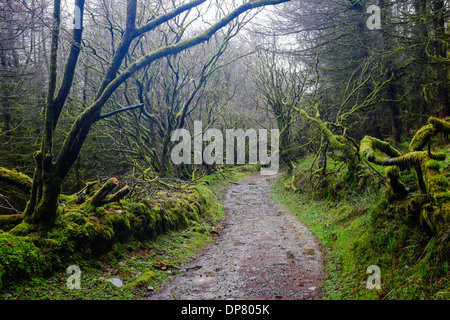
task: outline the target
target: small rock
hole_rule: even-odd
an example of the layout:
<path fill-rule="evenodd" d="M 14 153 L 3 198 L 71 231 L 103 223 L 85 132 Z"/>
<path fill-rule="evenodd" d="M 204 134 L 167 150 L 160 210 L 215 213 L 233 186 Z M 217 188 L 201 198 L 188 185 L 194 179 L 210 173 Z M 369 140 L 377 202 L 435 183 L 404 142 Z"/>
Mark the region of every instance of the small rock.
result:
<path fill-rule="evenodd" d="M 121 279 L 117 278 L 111 278 L 106 280 L 111 283 L 115 286 L 119 288 L 123 287 L 123 283 Z"/>
<path fill-rule="evenodd" d="M 316 289 L 316 287 L 309 287 L 308 289 L 312 291 L 315 291 Z"/>
<path fill-rule="evenodd" d="M 154 291 L 154 288 L 152 286 L 148 286 L 147 289 L 149 291 Z"/>

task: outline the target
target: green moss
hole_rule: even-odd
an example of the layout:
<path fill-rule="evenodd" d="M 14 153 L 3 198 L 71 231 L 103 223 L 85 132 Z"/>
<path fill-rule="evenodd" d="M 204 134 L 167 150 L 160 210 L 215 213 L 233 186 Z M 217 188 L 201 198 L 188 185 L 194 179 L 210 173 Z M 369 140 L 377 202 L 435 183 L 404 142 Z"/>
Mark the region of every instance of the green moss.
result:
<path fill-rule="evenodd" d="M 0 197 L 0 214 L 11 214 L 16 212 L 11 209 L 7 209 L 11 206 L 15 209 L 21 212 L 25 209 L 27 202 L 29 198 L 32 185 L 32 179 L 24 174 L 13 170 L 9 170 L 0 166 L 0 188 L 2 197 Z"/>
<path fill-rule="evenodd" d="M 389 146 L 380 143 L 377 139 L 370 137 L 365 137 L 361 143 L 360 151 L 370 162 L 389 167 L 385 170 L 389 180 L 389 187 L 386 193 L 387 198 L 392 202 L 407 198 L 408 194 L 405 190 L 405 186 L 400 180 L 400 170 L 414 169 L 416 175 L 416 179 L 417 185 L 421 194 L 416 196 L 428 195 L 427 199 L 427 203 L 423 203 L 424 207 L 422 211 L 420 220 L 426 223 L 432 231 L 438 234 L 447 232 L 448 228 L 447 218 L 450 214 L 448 210 L 448 192 L 449 182 L 446 176 L 441 173 L 441 162 L 446 159 L 446 152 L 441 152 L 433 153 L 431 150 L 431 138 L 440 133 L 448 134 L 450 130 L 449 118 L 443 119 L 439 119 L 431 117 L 428 124 L 417 131 L 410 144 L 410 152 L 404 155 L 399 155 L 393 158 L 384 158 L 375 155 L 375 148 L 389 155 Z M 422 150 L 428 145 L 428 151 L 422 151 Z"/>
<path fill-rule="evenodd" d="M 429 179 L 430 187 L 430 189 L 445 189 L 447 188 L 449 184 L 448 179 L 444 176 L 440 174 Z"/>
<path fill-rule="evenodd" d="M 417 196 L 413 198 L 397 202 L 394 206 L 383 197 L 377 202 L 370 202 L 367 195 L 353 203 L 343 202 L 335 207 L 324 201 L 317 201 L 304 194 L 289 192 L 283 186 L 281 179 L 274 183 L 272 197 L 306 223 L 322 244 L 325 261 L 326 275 L 323 290 L 326 299 L 341 300 L 374 299 L 399 300 L 428 299 L 448 299 L 450 290 L 448 258 L 450 251 L 448 243 L 448 235 L 431 235 L 428 228 L 422 228 L 418 222 L 421 209 L 428 200 L 426 195 Z M 368 290 L 365 285 L 369 276 L 365 271 L 369 265 L 376 265 L 380 267 L 382 274 L 380 290 Z M 433 215 L 439 209 L 430 205 L 428 212 Z M 374 201 L 379 197 L 372 195 Z"/>
<path fill-rule="evenodd" d="M 24 237 L 14 236 L 10 234 L 0 231 L 0 288 L 11 283 L 17 279 L 28 279 L 32 277 L 41 275 L 43 271 L 42 266 L 44 261 L 44 257 L 39 249 L 34 244 L 30 237 Z"/>
<path fill-rule="evenodd" d="M 18 236 L 25 236 L 31 233 L 36 230 L 36 226 L 29 224 L 25 222 L 22 222 L 9 231 L 10 234 Z"/>
<path fill-rule="evenodd" d="M 14 214 L 12 215 L 0 215 L 0 230 L 7 231 L 11 230 L 13 228 L 17 225 L 21 223 L 23 219 L 23 215 L 21 214 Z"/>
<path fill-rule="evenodd" d="M 74 209 L 74 210 L 69 211 L 64 215 L 64 219 L 70 222 L 73 222 L 79 225 L 86 223 L 86 219 L 83 211 Z"/>
<path fill-rule="evenodd" d="M 75 204 L 75 202 L 77 198 L 77 194 L 67 195 L 62 194 L 59 196 L 59 200 L 62 205 L 67 206 Z"/>
<path fill-rule="evenodd" d="M 32 179 L 28 176 L 15 170 L 9 170 L 3 167 L 0 167 L 0 181 L 7 182 L 5 183 L 12 184 L 17 185 L 17 186 L 27 192 L 31 191 L 32 183 Z"/>
<path fill-rule="evenodd" d="M 420 129 L 418 130 L 413 138 L 410 143 L 409 147 L 410 151 L 418 151 L 422 150 L 436 133 L 435 129 L 434 129 L 433 125 L 429 124 L 424 126 Z"/>
<path fill-rule="evenodd" d="M 213 195 L 211 189 L 207 186 L 203 184 L 198 184 L 192 191 L 193 196 L 197 198 L 200 205 L 206 205 L 212 202 L 213 200 Z"/>
<path fill-rule="evenodd" d="M 112 228 L 114 232 L 115 239 L 120 242 L 125 242 L 131 235 L 131 226 L 130 219 L 134 218 L 134 215 L 130 215 L 124 212 L 125 213 L 115 214 L 108 214 L 106 218 L 105 224 L 111 224 Z"/>
<path fill-rule="evenodd" d="M 406 185 L 400 180 L 400 171 L 399 167 L 395 166 L 390 167 L 386 168 L 386 174 L 388 178 L 389 182 L 389 186 L 386 191 L 386 196 L 388 200 L 392 202 L 406 197 L 408 193 L 406 189 Z"/>
<path fill-rule="evenodd" d="M 425 165 L 426 167 L 427 168 L 432 169 L 439 170 L 441 169 L 441 165 L 439 161 L 431 159 L 432 160 L 428 160 Z"/>
<path fill-rule="evenodd" d="M 434 196 L 437 200 L 446 201 L 444 202 L 450 201 L 450 193 L 448 190 L 447 192 L 443 192 L 434 194 Z"/>
<path fill-rule="evenodd" d="M 366 136 L 361 140 L 360 147 L 360 151 L 361 155 L 369 161 L 374 163 L 383 165 L 390 158 L 399 157 L 401 156 L 400 152 L 394 148 L 388 143 L 373 137 Z M 388 155 L 389 158 L 381 156 L 380 152 L 384 154 Z"/>
<path fill-rule="evenodd" d="M 448 117 L 441 119 L 433 117 L 429 117 L 428 121 L 436 130 L 436 131 L 444 133 L 450 133 L 450 118 Z"/>
<path fill-rule="evenodd" d="M 147 271 L 139 276 L 136 280 L 130 284 L 126 286 L 132 288 L 137 288 L 145 286 L 149 286 L 149 285 L 153 284 L 155 278 L 158 277 L 157 273 L 156 273 L 153 271 Z"/>

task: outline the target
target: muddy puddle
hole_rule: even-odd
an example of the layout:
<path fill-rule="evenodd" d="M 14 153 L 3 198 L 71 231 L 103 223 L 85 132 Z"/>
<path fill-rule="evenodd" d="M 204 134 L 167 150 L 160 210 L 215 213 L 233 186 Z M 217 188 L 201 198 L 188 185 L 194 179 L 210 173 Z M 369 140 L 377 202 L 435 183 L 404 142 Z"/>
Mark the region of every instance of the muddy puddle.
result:
<path fill-rule="evenodd" d="M 149 299 L 203 300 L 207 299 L 234 300 L 265 300 L 320 299 L 320 285 L 323 275 L 321 255 L 319 246 L 311 233 L 296 217 L 285 211 L 270 198 L 270 185 L 277 177 L 256 175 L 230 187 L 225 196 L 224 202 L 227 218 L 223 224 L 216 241 L 205 248 L 199 257 L 183 268 L 181 273 L 174 276 L 170 284 L 151 295 Z"/>

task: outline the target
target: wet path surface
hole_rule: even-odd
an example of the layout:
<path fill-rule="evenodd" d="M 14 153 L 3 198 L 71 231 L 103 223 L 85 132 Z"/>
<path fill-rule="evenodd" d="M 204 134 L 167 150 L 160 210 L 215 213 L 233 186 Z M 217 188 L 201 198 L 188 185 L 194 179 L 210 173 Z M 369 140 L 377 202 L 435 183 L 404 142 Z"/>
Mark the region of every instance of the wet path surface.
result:
<path fill-rule="evenodd" d="M 286 212 L 270 198 L 270 185 L 276 178 L 275 176 L 253 176 L 230 188 L 225 196 L 224 202 L 227 218 L 216 241 L 205 248 L 200 256 L 182 269 L 182 273 L 174 276 L 170 284 L 148 298 L 153 299 L 174 299 L 178 300 L 227 299 L 251 299 L 255 300 L 276 299 L 286 300 L 297 299 L 320 299 L 320 292 L 318 287 L 323 275 L 322 264 L 319 247 L 311 233 L 297 218 Z"/>

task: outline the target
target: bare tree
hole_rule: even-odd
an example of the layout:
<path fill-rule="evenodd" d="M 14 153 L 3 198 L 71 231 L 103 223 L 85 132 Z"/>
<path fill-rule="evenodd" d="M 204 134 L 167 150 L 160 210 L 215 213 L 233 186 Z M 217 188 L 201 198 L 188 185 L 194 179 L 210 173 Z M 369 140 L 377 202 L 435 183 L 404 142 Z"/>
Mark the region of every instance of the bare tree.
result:
<path fill-rule="evenodd" d="M 45 111 L 44 131 L 41 150 L 36 153 L 36 168 L 33 180 L 33 188 L 24 215 L 25 222 L 40 224 L 45 227 L 53 226 L 56 216 L 57 202 L 63 180 L 76 160 L 83 144 L 93 124 L 102 119 L 102 108 L 121 85 L 136 73 L 162 58 L 179 53 L 187 49 L 207 41 L 218 31 L 247 11 L 255 8 L 282 3 L 287 0 L 259 0 L 246 2 L 242 4 L 198 35 L 189 37 L 174 44 L 160 47 L 146 54 L 129 64 L 123 71 L 119 72 L 126 56 L 132 46 L 140 37 L 176 17 L 203 4 L 205 0 L 196 0 L 177 6 L 161 15 L 154 17 L 141 26 L 137 26 L 137 0 L 127 0 L 126 23 L 120 40 L 111 59 L 93 102 L 76 118 L 56 158 L 54 154 L 54 138 L 55 130 L 72 85 L 81 48 L 82 34 L 82 28 L 74 28 L 72 41 L 59 88 L 57 90 L 57 67 L 61 26 L 61 0 L 54 0 L 53 21 L 47 101 Z M 81 24 L 84 16 L 85 0 L 76 0 L 75 4 Z"/>

